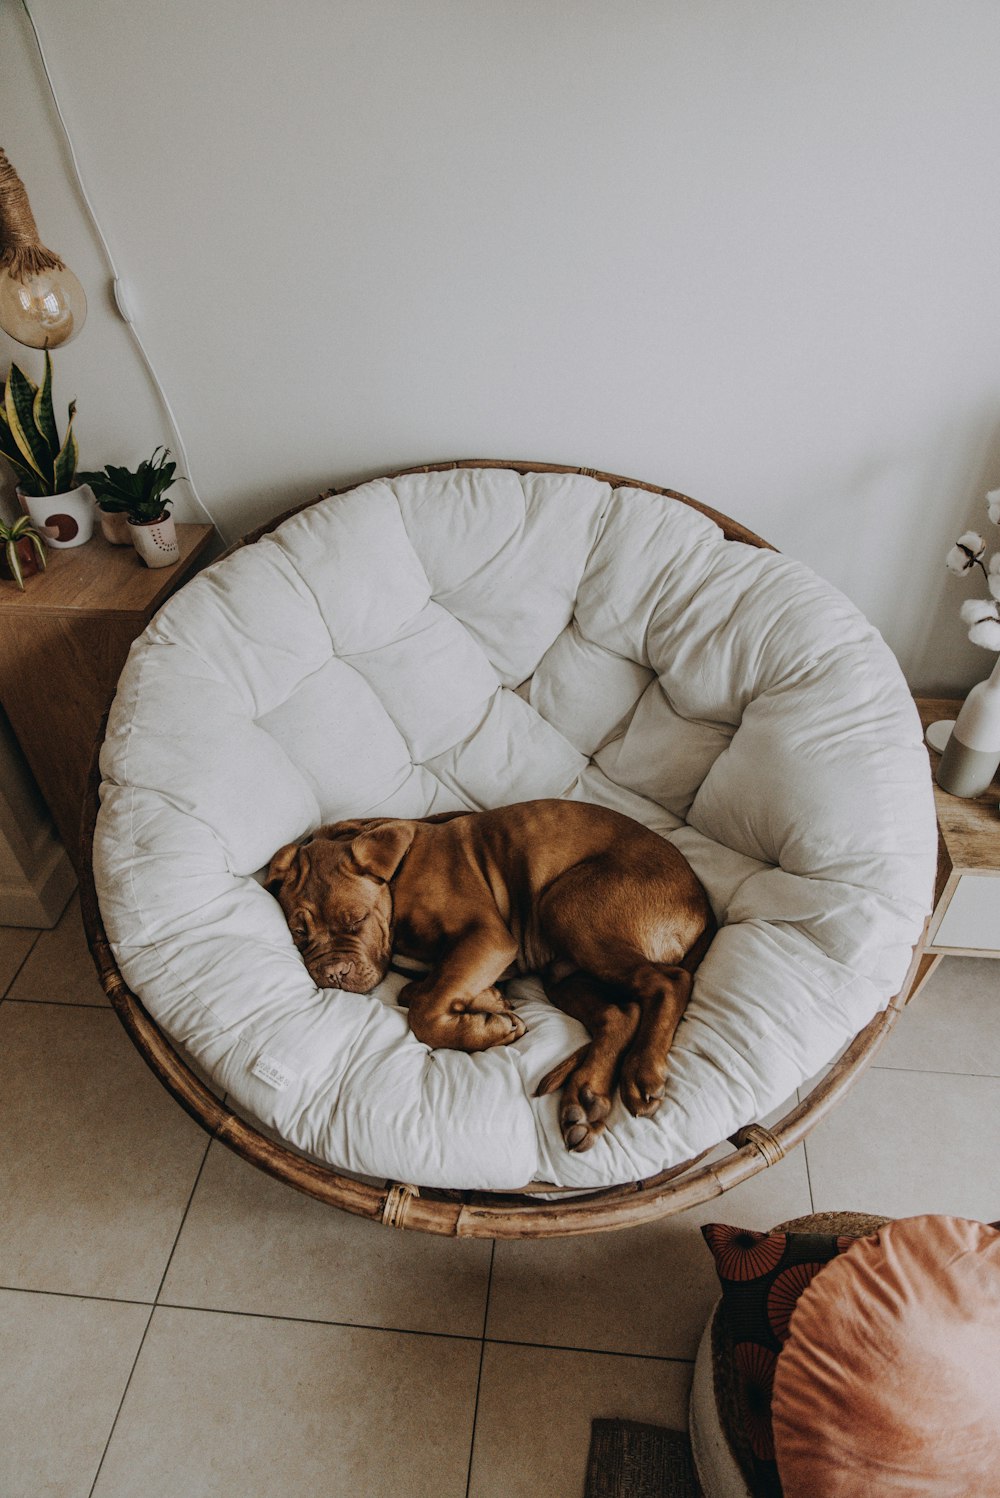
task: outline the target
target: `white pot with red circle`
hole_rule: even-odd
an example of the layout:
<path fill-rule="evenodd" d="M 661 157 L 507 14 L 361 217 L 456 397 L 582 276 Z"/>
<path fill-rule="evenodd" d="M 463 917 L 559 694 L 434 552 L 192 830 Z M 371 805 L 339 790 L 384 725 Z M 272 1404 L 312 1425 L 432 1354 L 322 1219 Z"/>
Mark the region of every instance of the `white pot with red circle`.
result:
<path fill-rule="evenodd" d="M 54 549 L 65 549 L 81 545 L 89 541 L 93 533 L 95 514 L 95 497 L 90 486 L 85 483 L 70 491 L 52 496 L 33 496 L 17 491 L 20 501 L 47 545 Z"/>

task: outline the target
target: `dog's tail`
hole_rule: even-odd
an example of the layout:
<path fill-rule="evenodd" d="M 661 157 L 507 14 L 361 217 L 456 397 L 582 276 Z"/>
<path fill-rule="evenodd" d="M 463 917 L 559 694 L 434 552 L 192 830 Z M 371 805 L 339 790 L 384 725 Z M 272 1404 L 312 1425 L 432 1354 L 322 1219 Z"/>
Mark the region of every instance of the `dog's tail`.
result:
<path fill-rule="evenodd" d="M 717 924 L 713 913 L 709 910 L 709 915 L 704 930 L 684 957 L 679 965 L 689 972 L 693 974 L 705 956 L 718 930 Z"/>

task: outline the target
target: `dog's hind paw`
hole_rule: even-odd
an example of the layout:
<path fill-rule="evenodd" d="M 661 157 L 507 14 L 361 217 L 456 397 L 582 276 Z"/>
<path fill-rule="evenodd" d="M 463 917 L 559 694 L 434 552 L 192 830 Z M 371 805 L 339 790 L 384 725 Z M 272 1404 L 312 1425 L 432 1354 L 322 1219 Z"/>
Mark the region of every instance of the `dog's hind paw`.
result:
<path fill-rule="evenodd" d="M 643 1059 L 627 1056 L 623 1064 L 620 1082 L 620 1096 L 629 1113 L 636 1117 L 651 1117 L 659 1108 L 666 1091 L 665 1070 L 648 1064 Z"/>
<path fill-rule="evenodd" d="M 591 1148 L 605 1129 L 605 1121 L 611 1109 L 610 1097 L 595 1094 L 585 1081 L 574 1087 L 572 1078 L 564 1094 L 560 1108 L 560 1126 L 566 1146 L 571 1151 L 581 1153 Z"/>

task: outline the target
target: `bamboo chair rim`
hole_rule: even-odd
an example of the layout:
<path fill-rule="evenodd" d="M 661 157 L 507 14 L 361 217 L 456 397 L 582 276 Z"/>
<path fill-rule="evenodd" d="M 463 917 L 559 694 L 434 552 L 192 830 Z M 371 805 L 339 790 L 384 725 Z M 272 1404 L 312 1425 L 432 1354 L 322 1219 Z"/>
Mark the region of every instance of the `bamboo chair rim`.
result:
<path fill-rule="evenodd" d="M 531 1183 L 519 1191 L 428 1188 L 417 1183 L 368 1181 L 311 1158 L 267 1133 L 217 1096 L 154 1020 L 120 974 L 100 913 L 93 870 L 93 850 L 101 780 L 99 759 L 108 721 L 104 714 L 92 756 L 81 831 L 80 886 L 83 923 L 99 979 L 115 1011 L 142 1058 L 173 1097 L 209 1135 L 264 1172 L 325 1203 L 386 1225 L 457 1237 L 522 1238 L 575 1235 L 631 1227 L 705 1203 L 781 1160 L 830 1112 L 869 1063 L 896 1022 L 918 977 L 928 926 L 915 946 L 904 984 L 884 1010 L 874 1016 L 802 1099 L 771 1126 L 752 1122 L 698 1157 L 644 1179 L 588 1191 Z M 464 459 L 417 466 L 373 477 L 390 479 L 464 469 L 505 469 L 521 473 L 561 473 L 591 477 L 618 487 L 633 487 L 680 501 L 718 523 L 726 538 L 774 551 L 770 543 L 728 517 L 679 492 L 599 470 L 557 464 L 491 459 Z M 333 488 L 275 517 L 233 544 L 224 556 L 258 542 L 290 517 L 339 492 Z M 728 1142 L 734 1150 L 722 1159 L 705 1159 Z"/>

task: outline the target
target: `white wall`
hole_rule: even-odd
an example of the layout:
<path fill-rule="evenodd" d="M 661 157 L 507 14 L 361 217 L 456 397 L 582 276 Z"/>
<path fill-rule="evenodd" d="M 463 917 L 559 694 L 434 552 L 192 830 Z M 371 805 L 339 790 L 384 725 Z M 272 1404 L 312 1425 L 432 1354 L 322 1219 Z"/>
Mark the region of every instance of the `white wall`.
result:
<path fill-rule="evenodd" d="M 544 459 L 615 470 L 681 489 L 740 519 L 841 586 L 882 629 L 917 688 L 962 688 L 986 673 L 992 658 L 967 643 L 956 609 L 974 591 L 944 572 L 941 556 L 959 530 L 979 520 L 982 491 L 1000 484 L 1000 191 L 1000 7 L 992 0 L 754 0 L 581 0 L 556 5 L 542 0 L 145 0 L 30 0 L 97 214 L 127 283 L 142 335 L 178 414 L 198 490 L 228 537 L 326 486 L 433 459 L 484 455 Z M 92 313 L 83 335 L 57 357 L 57 396 L 77 395 L 84 466 L 140 457 L 171 437 L 123 326 L 109 307 L 103 263 L 72 185 L 19 0 L 0 0 L 0 140 L 28 186 L 44 240 L 64 253 L 91 291 Z M 19 351 L 0 335 L 0 358 Z"/>

